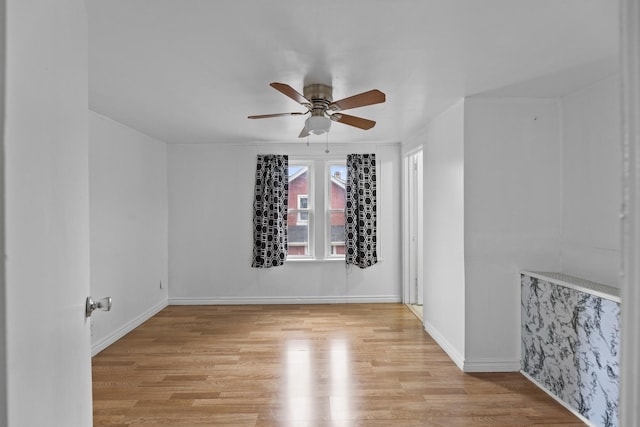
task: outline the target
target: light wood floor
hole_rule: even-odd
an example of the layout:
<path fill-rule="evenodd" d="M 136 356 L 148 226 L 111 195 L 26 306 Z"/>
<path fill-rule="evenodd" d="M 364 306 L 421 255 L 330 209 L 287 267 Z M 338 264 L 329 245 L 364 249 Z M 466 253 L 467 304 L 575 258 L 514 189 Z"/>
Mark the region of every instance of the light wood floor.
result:
<path fill-rule="evenodd" d="M 372 426 L 492 426 L 584 426 L 580 421 L 518 373 L 463 374 L 424 331 L 421 324 L 406 306 L 399 304 L 341 304 L 337 305 L 195 306 L 171 306 L 93 358 L 94 427 L 151 426 L 195 427 L 204 426 Z"/>

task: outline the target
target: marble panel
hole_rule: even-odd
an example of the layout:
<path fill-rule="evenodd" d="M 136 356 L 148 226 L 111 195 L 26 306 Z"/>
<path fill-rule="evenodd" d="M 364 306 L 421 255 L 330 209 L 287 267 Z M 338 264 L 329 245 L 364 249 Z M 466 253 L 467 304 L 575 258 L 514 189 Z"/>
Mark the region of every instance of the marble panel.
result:
<path fill-rule="evenodd" d="M 522 370 L 553 394 L 573 408 L 596 426 L 616 427 L 618 422 L 620 311 L 619 303 L 548 281 L 522 274 L 521 278 L 522 348 Z"/>

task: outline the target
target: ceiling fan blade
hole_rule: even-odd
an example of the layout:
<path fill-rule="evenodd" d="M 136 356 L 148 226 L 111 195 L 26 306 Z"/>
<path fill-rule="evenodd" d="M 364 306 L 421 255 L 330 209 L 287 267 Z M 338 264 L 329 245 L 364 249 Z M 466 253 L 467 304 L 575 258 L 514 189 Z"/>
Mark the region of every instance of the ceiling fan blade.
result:
<path fill-rule="evenodd" d="M 282 83 L 274 82 L 269 84 L 270 86 L 299 103 L 303 105 L 309 105 L 312 103 L 289 85 Z"/>
<path fill-rule="evenodd" d="M 298 112 L 292 112 L 288 113 L 278 113 L 274 114 L 256 115 L 248 116 L 249 119 L 259 119 L 277 117 L 286 116 L 301 115 L 308 114 L 305 112 L 306 113 Z"/>
<path fill-rule="evenodd" d="M 352 126 L 365 130 L 371 129 L 375 126 L 376 122 L 371 120 L 366 119 L 341 113 L 335 113 L 330 116 L 331 120 Z"/>
<path fill-rule="evenodd" d="M 365 92 L 330 103 L 328 108 L 333 111 L 337 111 L 355 108 L 385 102 L 386 98 L 385 94 L 377 89 L 375 89 Z"/>
<path fill-rule="evenodd" d="M 300 133 L 298 137 L 301 138 L 306 137 L 310 135 L 309 131 L 305 124 L 305 126 Z"/>

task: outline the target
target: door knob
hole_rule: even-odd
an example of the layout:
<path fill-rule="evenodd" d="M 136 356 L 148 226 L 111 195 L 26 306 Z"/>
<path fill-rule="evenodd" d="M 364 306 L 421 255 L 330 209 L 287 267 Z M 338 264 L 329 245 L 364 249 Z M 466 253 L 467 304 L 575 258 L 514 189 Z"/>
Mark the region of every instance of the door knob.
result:
<path fill-rule="evenodd" d="M 95 309 L 99 309 L 103 311 L 110 311 L 112 305 L 112 301 L 111 297 L 106 297 L 96 302 L 89 296 L 86 300 L 85 311 L 85 316 L 90 317 Z"/>

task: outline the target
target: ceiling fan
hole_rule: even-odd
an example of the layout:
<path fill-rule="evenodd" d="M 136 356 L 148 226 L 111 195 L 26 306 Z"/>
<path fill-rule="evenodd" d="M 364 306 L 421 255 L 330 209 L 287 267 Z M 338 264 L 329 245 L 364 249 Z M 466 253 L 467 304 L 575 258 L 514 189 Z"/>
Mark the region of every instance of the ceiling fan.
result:
<path fill-rule="evenodd" d="M 307 108 L 307 112 L 295 112 L 248 116 L 249 119 L 257 119 L 287 116 L 311 114 L 307 119 L 299 137 L 305 137 L 311 134 L 318 135 L 328 132 L 333 121 L 356 127 L 364 130 L 371 129 L 377 122 L 370 120 L 338 112 L 340 111 L 385 102 L 386 98 L 384 93 L 375 89 L 336 101 L 332 100 L 332 87 L 324 84 L 309 84 L 303 88 L 304 96 L 287 84 L 274 82 L 270 86 Z"/>

